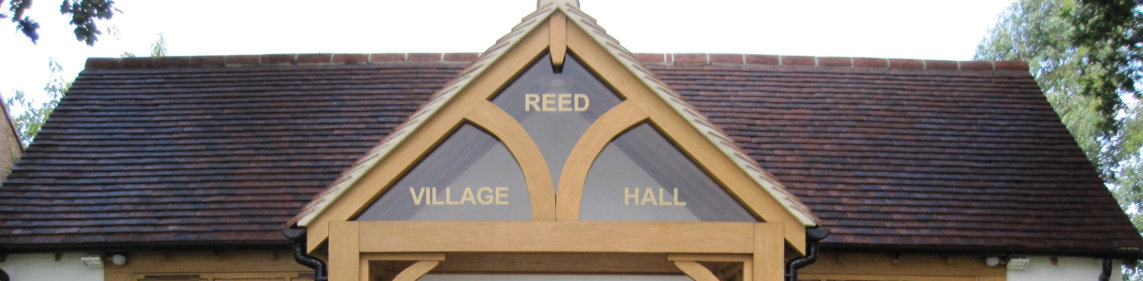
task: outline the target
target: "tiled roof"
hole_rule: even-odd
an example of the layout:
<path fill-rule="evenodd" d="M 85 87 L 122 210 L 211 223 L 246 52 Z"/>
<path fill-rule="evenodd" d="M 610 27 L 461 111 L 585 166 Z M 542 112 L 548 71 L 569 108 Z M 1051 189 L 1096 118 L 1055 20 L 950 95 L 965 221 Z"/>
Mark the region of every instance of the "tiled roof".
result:
<path fill-rule="evenodd" d="M 465 66 L 469 62 L 357 61 L 364 64 L 332 64 L 305 66 L 283 65 L 240 67 L 141 68 L 152 60 L 145 59 L 92 59 L 0 190 L 0 248 L 43 247 L 62 245 L 154 243 L 177 244 L 236 243 L 286 243 L 280 231 L 284 224 L 329 183 Z M 195 57 L 189 61 L 219 59 L 224 57 Z"/>
<path fill-rule="evenodd" d="M 930 61 L 894 66 L 893 60 L 849 58 L 850 64 L 821 63 L 837 58 L 808 58 L 818 66 L 770 63 L 775 56 L 682 54 L 638 55 L 648 69 L 696 108 L 809 207 L 834 234 L 825 241 L 829 247 L 1011 251 L 1102 255 L 1136 253 L 1143 243 L 1057 117 L 1022 64 L 1009 62 L 958 62 Z M 298 60 L 275 64 L 258 55 L 258 64 L 191 64 L 225 57 L 186 57 L 189 66 L 173 67 L 147 59 L 92 60 L 0 191 L 0 247 L 8 249 L 114 245 L 286 244 L 278 230 L 320 191 L 467 66 L 465 59 L 426 61 L 429 54 L 373 55 L 361 60 L 306 64 Z M 857 62 L 884 60 L 884 66 Z M 736 56 L 740 61 L 715 59 Z M 369 60 L 389 56 L 393 61 Z"/>
<path fill-rule="evenodd" d="M 824 243 L 839 248 L 987 251 L 1018 249 L 1029 252 L 1107 253 L 1119 249 L 1137 256 L 1143 242 L 1061 122 L 1022 63 L 1004 62 L 946 62 L 950 70 L 934 69 L 930 60 L 915 68 L 834 66 L 826 67 L 725 64 L 682 64 L 676 55 L 674 64 L 652 63 L 647 66 L 737 141 L 749 154 L 811 208 L 833 233 Z M 951 70 L 953 65 L 989 65 L 1023 71 Z"/>

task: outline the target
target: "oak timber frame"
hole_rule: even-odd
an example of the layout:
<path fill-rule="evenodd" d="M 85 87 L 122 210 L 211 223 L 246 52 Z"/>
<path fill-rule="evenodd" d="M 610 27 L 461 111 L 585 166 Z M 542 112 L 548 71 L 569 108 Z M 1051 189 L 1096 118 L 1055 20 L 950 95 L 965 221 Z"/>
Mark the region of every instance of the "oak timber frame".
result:
<path fill-rule="evenodd" d="M 307 246 L 311 254 L 328 245 L 330 281 L 373 280 L 372 263 L 396 260 L 410 265 L 391 278 L 395 281 L 413 281 L 445 263 L 467 272 L 537 272 L 526 268 L 483 268 L 479 262 L 452 265 L 449 258 L 477 255 L 539 255 L 557 260 L 562 255 L 582 255 L 601 260 L 624 255 L 657 258 L 697 281 L 720 281 L 702 262 L 740 263 L 741 281 L 781 281 L 787 254 L 803 255 L 805 251 L 805 225 L 762 189 L 685 118 L 652 91 L 642 79 L 626 69 L 584 29 L 570 20 L 563 9 L 541 7 L 530 20 L 544 20 L 531 30 L 513 30 L 513 34 L 527 32 L 514 38 L 508 35 L 510 49 L 493 62 L 476 61 L 491 64 L 445 104 L 353 185 L 305 226 L 309 232 Z M 578 220 L 585 177 L 595 158 L 611 140 L 628 129 L 649 122 L 695 162 L 761 222 L 586 222 Z M 353 221 L 355 217 L 462 123 L 478 126 L 501 141 L 518 162 L 525 177 L 532 211 L 532 221 L 485 221 L 477 222 L 443 221 L 422 222 L 402 221 Z M 567 53 L 574 53 L 624 100 L 598 118 L 575 145 L 563 168 L 557 195 L 548 168 L 536 144 L 516 120 L 488 100 L 540 56 L 551 53 L 554 65 L 561 65 Z M 541 272 L 582 272 L 573 266 L 557 266 Z M 620 273 L 641 272 L 640 268 L 617 269 Z M 545 11 L 547 18 L 534 19 Z"/>
<path fill-rule="evenodd" d="M 437 222 L 371 221 L 362 222 L 347 221 L 330 223 L 331 233 L 329 246 L 330 280 L 371 280 L 370 263 L 377 261 L 407 261 L 413 263 L 395 276 L 394 281 L 414 281 L 445 261 L 453 254 L 662 254 L 681 271 L 697 281 L 718 281 L 714 273 L 698 262 L 729 262 L 742 264 L 742 280 L 782 280 L 786 248 L 782 239 L 782 226 L 777 223 L 698 222 L 568 222 L 546 221 L 518 222 L 507 221 L 485 222 L 441 221 Z M 466 272 L 497 272 L 517 270 L 525 272 L 547 271 L 556 272 L 578 272 L 574 266 L 555 266 L 551 269 L 495 268 L 484 266 L 458 265 Z M 643 272 L 638 268 L 625 268 L 621 265 L 615 272 Z"/>

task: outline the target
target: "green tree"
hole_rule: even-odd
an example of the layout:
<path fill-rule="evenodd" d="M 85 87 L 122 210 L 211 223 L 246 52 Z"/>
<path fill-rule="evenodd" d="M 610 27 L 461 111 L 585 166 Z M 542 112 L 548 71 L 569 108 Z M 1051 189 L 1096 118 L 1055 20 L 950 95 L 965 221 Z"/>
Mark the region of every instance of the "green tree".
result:
<path fill-rule="evenodd" d="M 1138 229 L 1143 229 L 1143 159 L 1139 150 L 1143 142 L 1143 114 L 1139 91 L 1135 86 L 1140 80 L 1141 63 L 1139 54 L 1141 21 L 1139 1 L 1083 2 L 1079 0 L 1020 0 L 1003 13 L 989 35 L 981 41 L 977 48 L 976 59 L 989 60 L 1028 60 L 1030 69 L 1049 101 L 1088 158 L 1094 165 Z M 1125 276 L 1133 280 L 1143 280 L 1143 275 L 1130 272 Z"/>
<path fill-rule="evenodd" d="M 96 25 L 96 20 L 104 20 L 111 19 L 115 12 L 119 12 L 114 7 L 114 0 L 63 0 L 60 9 L 61 14 L 71 16 L 71 25 L 75 26 L 74 33 L 77 40 L 93 46 L 101 32 Z M 12 22 L 16 24 L 16 28 L 24 34 L 34 43 L 39 39 L 38 29 L 39 25 L 35 20 L 25 14 L 31 8 L 33 0 L 12 0 L 8 2 L 8 13 L 0 13 L 0 19 L 11 18 Z M 3 7 L 4 1 L 0 0 L 0 7 Z"/>
<path fill-rule="evenodd" d="M 63 76 L 63 69 L 54 58 L 49 60 L 50 79 L 43 89 L 45 93 L 46 101 L 37 102 L 29 99 L 24 91 L 14 90 L 12 96 L 4 101 L 13 115 L 11 119 L 15 126 L 22 144 L 26 146 L 30 145 L 61 99 L 71 86 L 71 82 Z M 158 34 L 158 39 L 150 46 L 152 58 L 165 57 L 167 50 L 167 44 L 162 34 Z M 125 52 L 124 57 L 135 57 L 130 52 Z"/>
<path fill-rule="evenodd" d="M 63 69 L 56 60 L 52 59 L 49 62 L 49 68 L 51 72 L 51 78 L 44 88 L 47 100 L 39 102 L 28 99 L 24 91 L 15 90 L 12 96 L 5 100 L 7 107 L 13 111 L 12 121 L 15 126 L 21 142 L 25 146 L 30 145 L 46 121 L 70 87 L 70 83 L 62 77 Z M 21 112 L 16 115 L 15 112 Z"/>
<path fill-rule="evenodd" d="M 1106 0 L 1100 1 L 1083 0 L 1073 8 L 1065 10 L 1067 19 L 1075 28 L 1075 32 L 1068 38 L 1074 47 L 1087 53 L 1086 62 L 1096 67 L 1085 69 L 1079 80 L 1085 90 L 1083 94 L 1100 98 L 1100 111 L 1105 117 L 1101 125 L 1104 130 L 1118 130 L 1124 124 L 1115 119 L 1117 113 L 1127 108 L 1121 96 L 1128 95 L 1138 100 L 1141 96 L 1136 84 L 1140 77 L 1141 63 L 1143 59 L 1140 53 L 1143 41 L 1143 10 L 1138 9 L 1143 6 L 1143 0 Z"/>

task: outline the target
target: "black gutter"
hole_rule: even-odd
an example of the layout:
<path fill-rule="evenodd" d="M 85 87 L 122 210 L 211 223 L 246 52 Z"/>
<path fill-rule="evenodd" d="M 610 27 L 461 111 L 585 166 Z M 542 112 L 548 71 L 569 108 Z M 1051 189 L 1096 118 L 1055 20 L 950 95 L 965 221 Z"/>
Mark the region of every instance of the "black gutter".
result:
<path fill-rule="evenodd" d="M 283 228 L 283 234 L 293 242 L 294 258 L 297 263 L 313 269 L 315 273 L 314 281 L 328 281 L 326 264 L 321 260 L 313 256 L 308 255 L 306 251 L 306 228 L 291 227 Z M 7 280 L 0 280 L 1 281 L 9 281 Z"/>
<path fill-rule="evenodd" d="M 820 241 L 829 236 L 830 231 L 824 228 L 808 228 L 806 232 L 807 254 L 803 257 L 792 260 L 786 265 L 785 280 L 788 281 L 798 281 L 797 272 L 799 269 L 814 263 L 817 260 L 820 246 L 819 245 Z"/>
<path fill-rule="evenodd" d="M 1102 271 L 1100 275 L 1098 280 L 1101 281 L 1108 281 L 1111 275 L 1111 272 L 1113 263 L 1113 259 L 1109 258 L 1104 258 L 1103 261 L 1102 267 Z"/>

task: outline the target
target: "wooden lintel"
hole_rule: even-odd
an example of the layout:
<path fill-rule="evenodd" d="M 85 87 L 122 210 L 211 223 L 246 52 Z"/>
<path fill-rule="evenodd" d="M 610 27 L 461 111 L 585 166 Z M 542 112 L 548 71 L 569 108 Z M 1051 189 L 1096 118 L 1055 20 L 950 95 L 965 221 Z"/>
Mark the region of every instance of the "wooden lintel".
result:
<path fill-rule="evenodd" d="M 750 255 L 719 254 L 668 254 L 667 259 L 670 261 L 688 261 L 711 262 L 743 262 L 750 259 Z"/>
<path fill-rule="evenodd" d="M 375 261 L 427 261 L 431 260 L 436 261 L 441 261 L 445 260 L 445 254 L 437 253 L 363 253 L 359 256 L 362 260 Z"/>
<path fill-rule="evenodd" d="M 539 274 L 562 274 L 579 273 L 602 274 L 679 274 L 679 269 L 666 259 L 666 254 L 599 253 L 460 253 L 454 254 L 450 253 L 447 260 L 433 270 L 442 273 L 514 273 L 525 272 Z"/>
<path fill-rule="evenodd" d="M 549 49 L 551 56 L 551 60 L 553 67 L 557 70 L 561 69 L 564 62 L 567 51 L 567 20 L 566 15 L 560 12 L 554 12 L 549 19 Z"/>
<path fill-rule="evenodd" d="M 697 222 L 573 222 L 537 221 L 523 222 L 505 221 L 485 222 L 450 221 L 416 222 L 369 221 L 365 222 L 347 222 L 360 225 L 360 233 L 366 233 L 371 237 L 384 237 L 384 239 L 360 239 L 360 252 L 368 253 L 465 252 L 518 252 L 584 253 L 597 252 L 624 253 L 711 253 L 748 254 L 755 250 L 755 225 L 771 225 L 771 223 Z M 783 245 L 780 235 L 774 243 Z M 782 235 L 779 229 L 776 234 Z"/>

